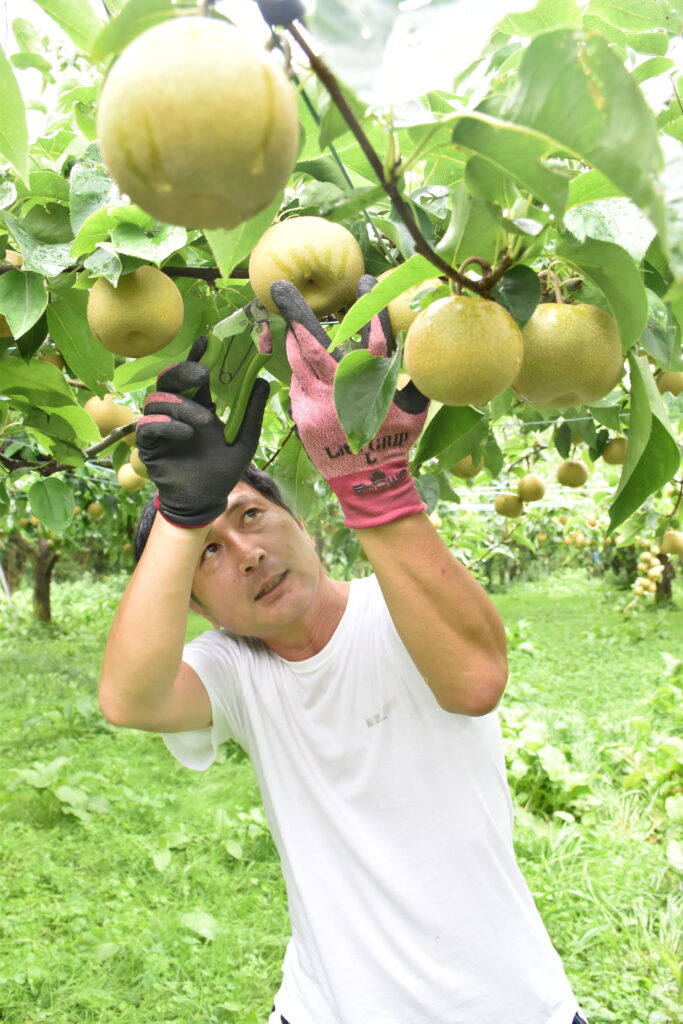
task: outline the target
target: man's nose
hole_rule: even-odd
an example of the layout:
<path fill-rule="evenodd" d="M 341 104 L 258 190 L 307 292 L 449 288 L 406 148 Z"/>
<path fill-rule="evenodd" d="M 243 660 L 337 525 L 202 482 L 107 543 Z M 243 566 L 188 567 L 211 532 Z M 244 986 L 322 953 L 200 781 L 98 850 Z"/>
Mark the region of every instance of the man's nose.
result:
<path fill-rule="evenodd" d="M 253 538 L 248 538 L 243 536 L 239 536 L 233 540 L 237 557 L 237 561 L 240 572 L 247 575 L 253 572 L 266 558 L 266 554 L 262 546 Z"/>

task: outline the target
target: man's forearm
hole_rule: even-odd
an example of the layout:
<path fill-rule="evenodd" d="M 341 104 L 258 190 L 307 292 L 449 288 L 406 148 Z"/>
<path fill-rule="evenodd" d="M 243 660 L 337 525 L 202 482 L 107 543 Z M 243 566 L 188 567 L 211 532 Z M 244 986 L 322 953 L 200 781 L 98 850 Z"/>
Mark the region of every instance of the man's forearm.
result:
<path fill-rule="evenodd" d="M 147 714 L 153 717 L 167 700 L 180 667 L 188 614 L 193 574 L 207 529 L 184 529 L 168 522 L 162 516 L 157 515 L 144 551 L 118 608 L 105 649 L 100 681 L 100 704 L 106 717 L 114 723 L 144 728 Z"/>
<path fill-rule="evenodd" d="M 441 706 L 452 712 L 470 715 L 481 715 L 493 709 L 501 697 L 507 678 L 505 630 L 493 603 L 476 579 L 448 551 L 425 514 L 400 519 L 387 525 L 357 531 L 360 542 L 376 574 L 396 628 L 412 658 Z"/>

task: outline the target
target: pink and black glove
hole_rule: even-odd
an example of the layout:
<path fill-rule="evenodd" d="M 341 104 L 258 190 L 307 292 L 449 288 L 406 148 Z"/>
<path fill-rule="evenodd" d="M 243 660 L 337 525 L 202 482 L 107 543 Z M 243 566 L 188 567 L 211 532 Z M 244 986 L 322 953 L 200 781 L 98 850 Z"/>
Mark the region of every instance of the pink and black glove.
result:
<path fill-rule="evenodd" d="M 326 351 L 331 339 L 293 284 L 282 281 L 271 285 L 271 297 L 288 323 L 286 346 L 292 377 L 290 394 L 292 413 L 300 439 L 309 457 L 339 499 L 348 527 L 360 529 L 382 525 L 423 511 L 426 507 L 418 493 L 408 466 L 408 452 L 421 433 L 426 418 L 428 401 L 411 382 L 401 390 L 396 392 L 388 413 L 377 434 L 358 454 L 352 452 L 336 413 L 333 394 L 334 377 L 340 355 Z M 392 342 L 388 313 L 383 309 L 361 332 L 362 343 L 373 355 L 386 357 Z M 358 295 L 366 294 L 376 283 L 376 279 L 366 274 L 359 283 Z"/>
<path fill-rule="evenodd" d="M 195 342 L 186 360 L 164 370 L 157 380 L 157 390 L 146 399 L 143 417 L 137 422 L 136 439 L 139 454 L 157 488 L 156 507 L 167 520 L 182 527 L 197 528 L 207 525 L 225 511 L 228 495 L 241 478 L 257 447 L 269 388 L 265 380 L 257 379 L 252 389 L 243 420 L 233 444 L 227 444 L 224 438 L 224 425 L 217 416 L 210 392 L 209 368 L 198 362 L 206 349 L 206 337 L 201 337 Z"/>

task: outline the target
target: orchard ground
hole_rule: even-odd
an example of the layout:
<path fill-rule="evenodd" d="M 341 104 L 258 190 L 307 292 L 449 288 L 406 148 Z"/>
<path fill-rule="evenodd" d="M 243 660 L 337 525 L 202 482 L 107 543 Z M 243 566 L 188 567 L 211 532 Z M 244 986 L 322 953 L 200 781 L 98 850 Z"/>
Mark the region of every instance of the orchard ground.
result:
<path fill-rule="evenodd" d="M 4 912 L 0 926 L 0 1018 L 7 1024 L 140 1024 L 262 1024 L 269 1010 L 288 932 L 285 895 L 249 761 L 236 745 L 223 748 L 219 763 L 205 775 L 187 772 L 174 762 L 158 737 L 111 727 L 97 711 L 97 673 L 105 634 L 126 579 L 125 575 L 56 582 L 51 627 L 31 621 L 28 583 L 14 594 L 15 615 L 2 605 L 0 721 L 2 727 L 0 821 L 4 842 L 3 867 Z M 683 1014 L 681 852 L 683 762 L 681 692 L 683 684 L 683 611 L 680 603 L 658 608 L 643 600 L 627 613 L 613 579 L 571 566 L 498 588 L 493 596 L 508 626 L 512 675 L 503 705 L 510 782 L 515 800 L 517 853 L 535 898 L 592 1024 L 676 1024 Z M 205 626 L 193 617 L 188 632 L 193 635 Z"/>

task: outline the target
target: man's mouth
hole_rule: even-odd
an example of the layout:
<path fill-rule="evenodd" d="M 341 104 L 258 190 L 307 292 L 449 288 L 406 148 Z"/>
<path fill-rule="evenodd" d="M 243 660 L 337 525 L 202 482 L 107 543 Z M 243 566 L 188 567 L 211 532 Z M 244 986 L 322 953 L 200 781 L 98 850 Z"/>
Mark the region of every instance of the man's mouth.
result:
<path fill-rule="evenodd" d="M 258 592 L 254 600 L 257 601 L 268 595 L 270 593 L 280 584 L 287 574 L 287 570 L 271 578 Z"/>

